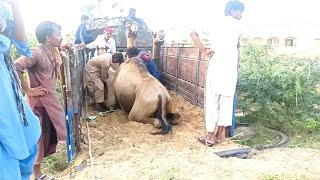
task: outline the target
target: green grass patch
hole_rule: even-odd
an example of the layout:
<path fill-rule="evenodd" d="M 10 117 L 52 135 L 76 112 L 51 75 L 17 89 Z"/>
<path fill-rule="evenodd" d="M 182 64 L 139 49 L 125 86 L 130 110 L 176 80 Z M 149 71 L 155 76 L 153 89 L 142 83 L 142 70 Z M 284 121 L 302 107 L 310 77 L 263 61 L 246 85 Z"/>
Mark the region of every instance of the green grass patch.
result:
<path fill-rule="evenodd" d="M 288 147 L 293 148 L 305 148 L 320 149 L 320 132 L 316 132 L 314 133 L 298 135 L 293 136 L 290 141 L 288 145 Z"/>
<path fill-rule="evenodd" d="M 68 167 L 67 154 L 65 150 L 63 150 L 61 151 L 56 153 L 45 158 L 42 164 L 42 168 L 44 172 L 50 175 L 52 175 L 54 176 L 60 173 Z"/>
<path fill-rule="evenodd" d="M 272 175 L 268 174 L 264 174 L 260 179 L 263 180 L 288 180 L 286 179 L 295 180 L 306 180 L 310 178 L 308 178 L 304 175 L 299 175 L 295 174 L 291 175 L 280 175 L 270 174 Z"/>
<path fill-rule="evenodd" d="M 177 168 L 173 167 L 171 168 L 164 172 L 164 173 L 161 179 L 164 180 L 175 180 L 176 178 L 175 179 L 174 174 L 176 174 L 178 170 Z"/>
<path fill-rule="evenodd" d="M 275 131 L 260 125 L 253 125 L 247 128 L 252 131 L 252 135 L 248 136 L 239 136 L 239 138 L 234 138 L 237 140 L 239 140 L 238 143 L 246 146 L 255 147 L 259 147 L 272 144 L 275 144 L 280 141 L 280 139 L 279 134 Z"/>

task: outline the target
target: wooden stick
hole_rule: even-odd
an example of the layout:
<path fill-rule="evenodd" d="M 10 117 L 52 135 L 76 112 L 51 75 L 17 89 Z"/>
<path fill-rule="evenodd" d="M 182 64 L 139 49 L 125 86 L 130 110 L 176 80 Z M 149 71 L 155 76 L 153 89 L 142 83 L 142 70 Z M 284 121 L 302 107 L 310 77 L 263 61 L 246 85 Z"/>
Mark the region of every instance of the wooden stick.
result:
<path fill-rule="evenodd" d="M 113 126 L 112 127 L 118 134 L 119 135 L 120 135 L 119 131 Z"/>
<path fill-rule="evenodd" d="M 243 140 L 241 140 L 229 140 L 233 142 L 239 142 Z"/>
<path fill-rule="evenodd" d="M 244 132 L 240 133 L 230 138 L 230 140 L 235 138 L 235 137 L 245 134 L 243 133 Z"/>
<path fill-rule="evenodd" d="M 89 145 L 89 153 L 90 159 L 91 171 L 92 179 L 95 180 L 94 166 L 92 154 L 91 140 L 89 130 L 89 126 L 88 121 L 86 122 L 87 128 L 88 143 Z"/>

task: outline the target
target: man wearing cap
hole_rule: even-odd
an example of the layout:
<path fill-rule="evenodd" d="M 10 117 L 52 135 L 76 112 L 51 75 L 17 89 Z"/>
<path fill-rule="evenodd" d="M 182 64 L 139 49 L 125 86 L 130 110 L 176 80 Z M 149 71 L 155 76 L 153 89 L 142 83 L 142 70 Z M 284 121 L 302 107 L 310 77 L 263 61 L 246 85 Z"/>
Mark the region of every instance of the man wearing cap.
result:
<path fill-rule="evenodd" d="M 114 53 L 116 52 L 116 48 L 115 41 L 111 36 L 113 31 L 111 27 L 106 27 L 104 31 L 104 34 L 100 35 L 98 35 L 96 39 L 91 43 L 86 45 L 86 48 L 91 49 L 97 48 L 97 50 L 101 49 L 105 49 L 107 53 L 115 54 Z M 97 53 L 96 54 L 97 56 Z"/>

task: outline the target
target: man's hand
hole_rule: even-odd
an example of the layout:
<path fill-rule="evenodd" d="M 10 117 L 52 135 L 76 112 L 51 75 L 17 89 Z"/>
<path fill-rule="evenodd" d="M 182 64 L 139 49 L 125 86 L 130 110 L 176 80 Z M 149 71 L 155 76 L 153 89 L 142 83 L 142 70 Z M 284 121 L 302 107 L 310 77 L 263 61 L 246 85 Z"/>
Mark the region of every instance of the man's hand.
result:
<path fill-rule="evenodd" d="M 29 92 L 26 92 L 27 95 L 32 97 L 43 96 L 47 94 L 48 92 L 46 89 L 41 86 L 37 86 L 39 87 L 31 88 L 27 91 Z"/>
<path fill-rule="evenodd" d="M 84 48 L 86 47 L 86 44 L 85 43 L 81 43 L 80 46 Z"/>
<path fill-rule="evenodd" d="M 131 28 L 132 24 L 132 22 L 127 21 L 126 24 L 126 28 L 129 29 Z"/>
<path fill-rule="evenodd" d="M 63 44 L 65 45 L 61 45 L 60 49 L 61 47 L 61 51 L 71 51 L 71 46 L 67 44 Z"/>
<path fill-rule="evenodd" d="M 204 56 L 211 58 L 213 55 L 214 53 L 215 52 L 209 49 L 207 49 L 203 52 L 201 52 L 205 55 Z"/>
<path fill-rule="evenodd" d="M 196 46 L 198 47 L 202 54 L 203 54 L 208 57 L 211 57 L 212 56 L 214 52 L 210 50 L 206 50 L 206 49 L 200 40 L 199 35 L 194 31 L 190 33 L 190 35 Z"/>

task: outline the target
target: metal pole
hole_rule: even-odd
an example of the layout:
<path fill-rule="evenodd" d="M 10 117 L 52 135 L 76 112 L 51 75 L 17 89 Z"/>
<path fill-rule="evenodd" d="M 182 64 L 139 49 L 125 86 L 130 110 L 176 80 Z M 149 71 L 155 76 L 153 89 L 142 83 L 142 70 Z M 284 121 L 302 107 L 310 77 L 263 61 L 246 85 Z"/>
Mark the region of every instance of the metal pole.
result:
<path fill-rule="evenodd" d="M 232 122 L 231 130 L 230 133 L 231 137 L 234 136 L 235 126 L 235 121 L 237 120 L 235 120 L 236 104 L 237 104 L 236 95 L 234 95 L 233 106 Z M 238 62 L 237 73 L 239 73 L 240 63 L 240 43 L 239 41 L 237 46 L 238 54 Z"/>

